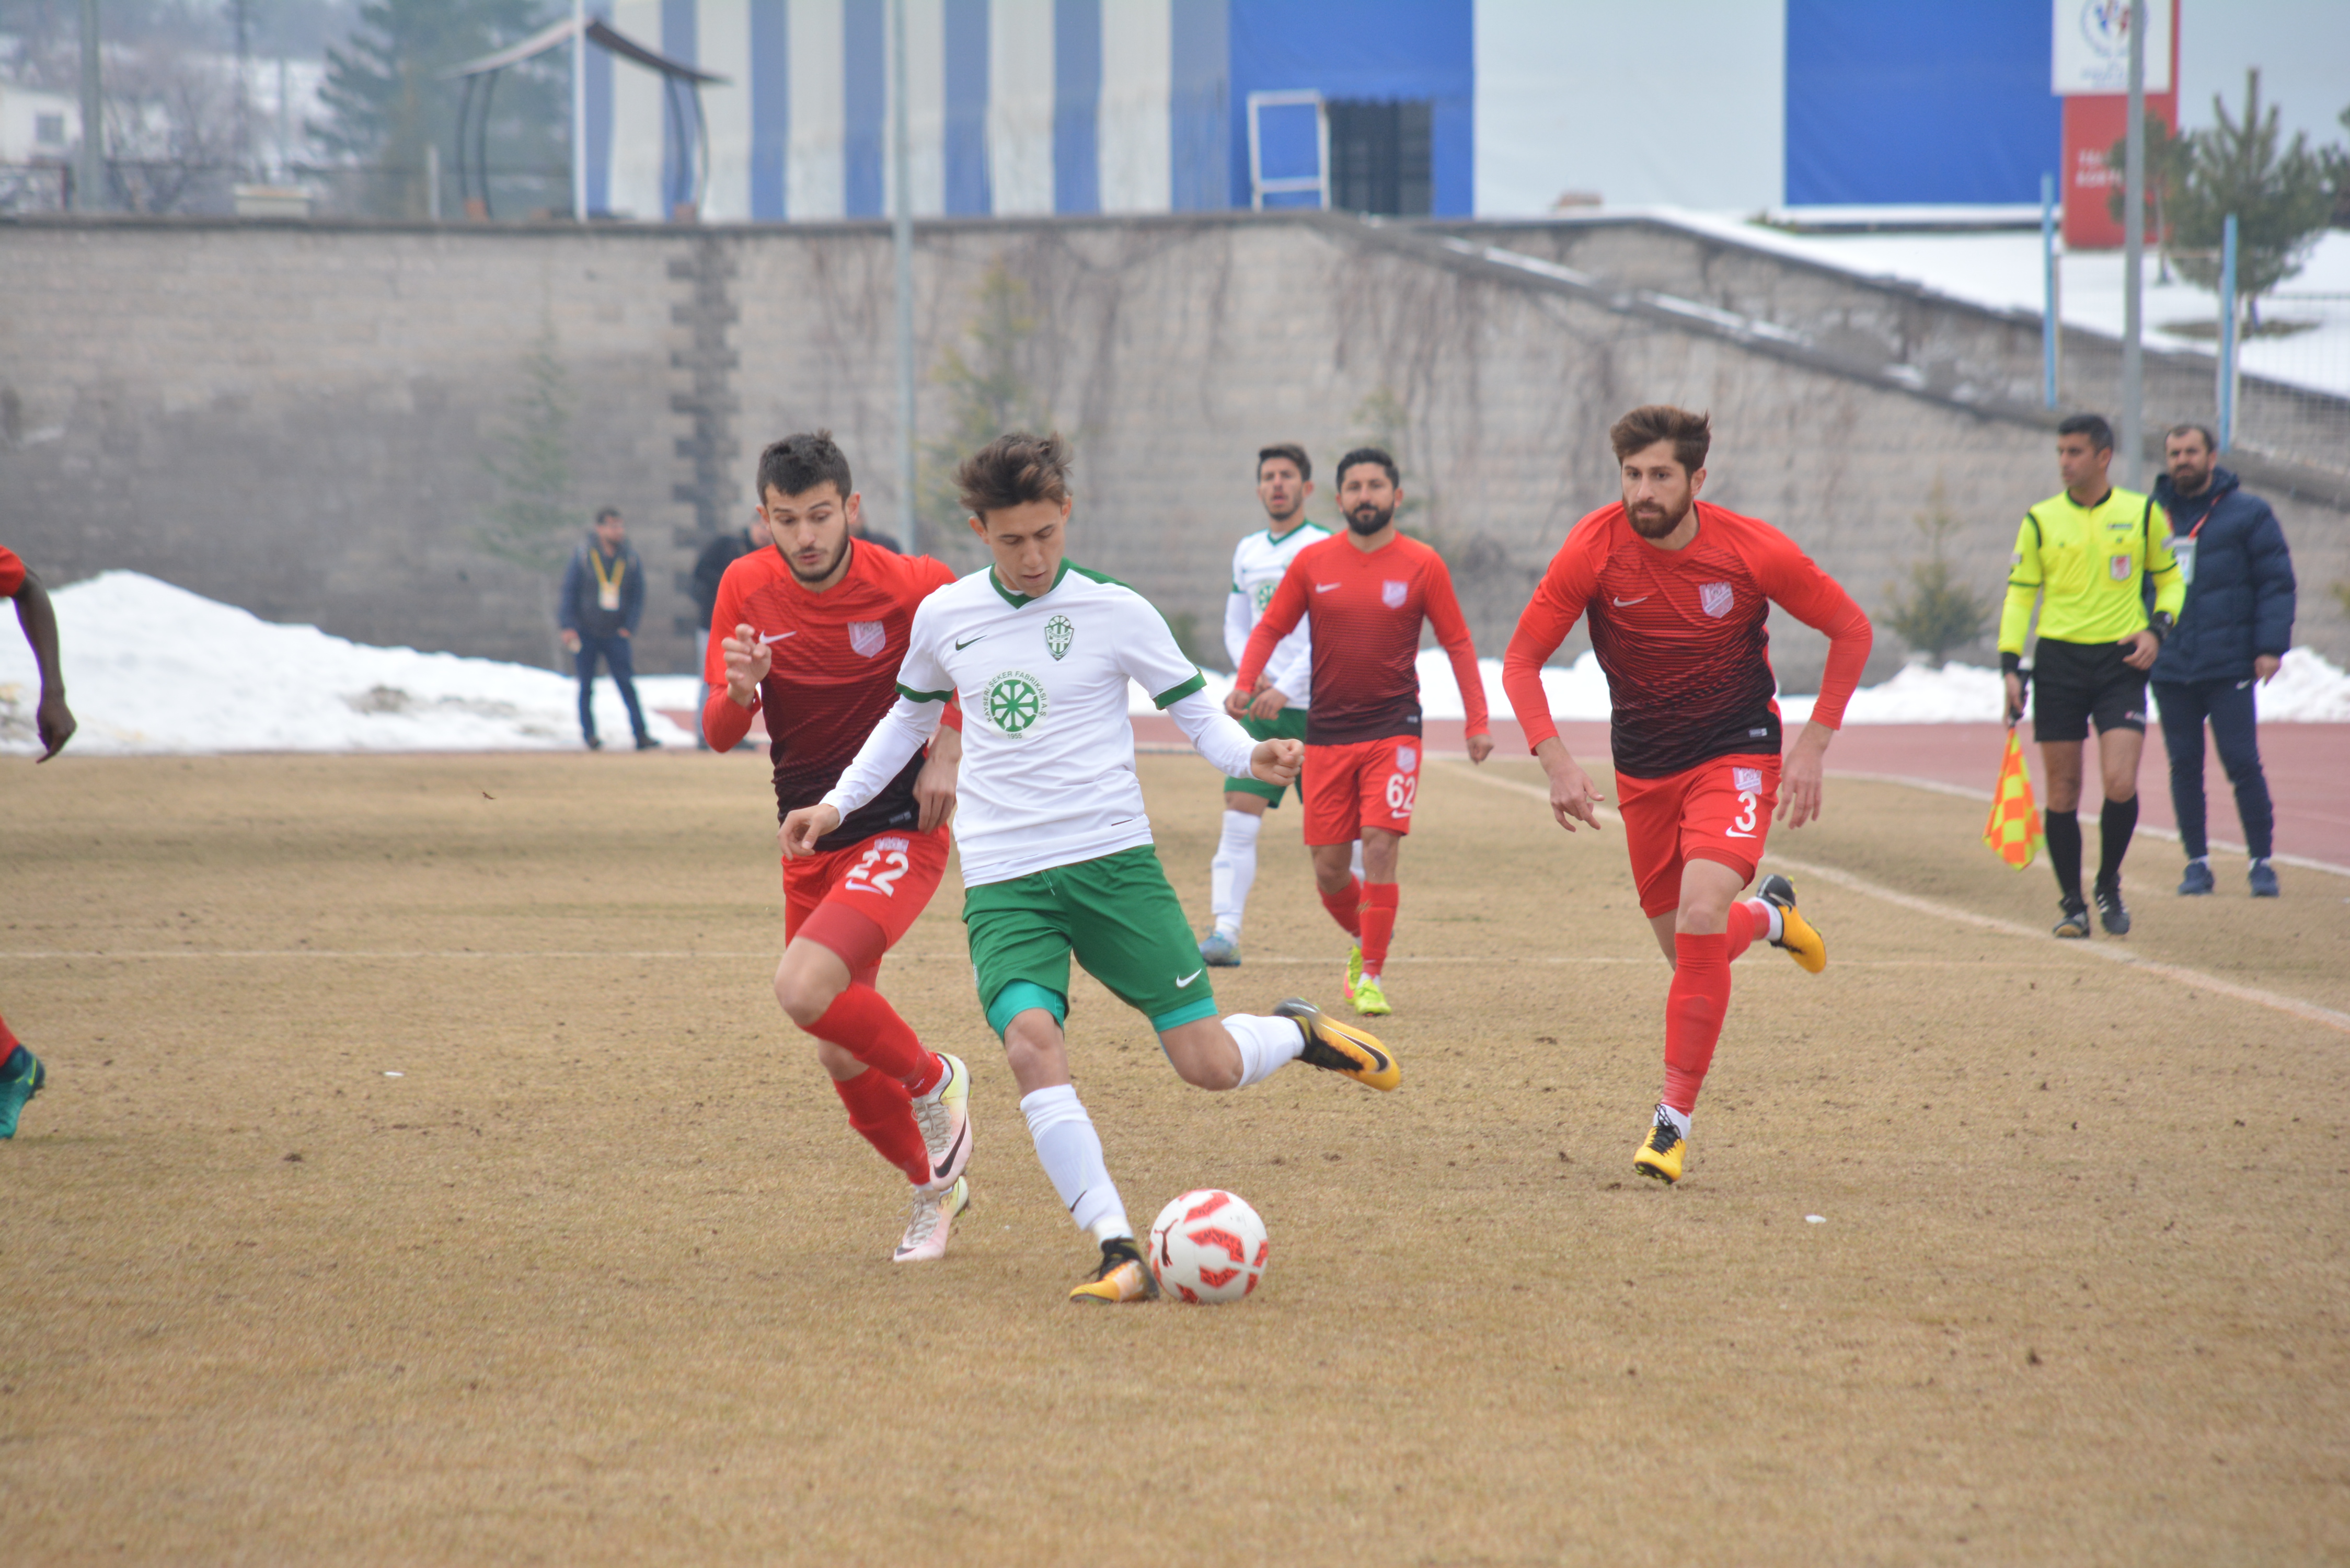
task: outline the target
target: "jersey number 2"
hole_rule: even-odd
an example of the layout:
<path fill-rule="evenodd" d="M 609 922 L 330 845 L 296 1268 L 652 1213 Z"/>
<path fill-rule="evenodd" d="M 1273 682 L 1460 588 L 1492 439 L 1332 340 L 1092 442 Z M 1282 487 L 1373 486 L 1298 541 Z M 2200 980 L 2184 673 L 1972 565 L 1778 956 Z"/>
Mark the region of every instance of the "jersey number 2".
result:
<path fill-rule="evenodd" d="M 909 870 L 909 858 L 903 852 L 894 851 L 885 852 L 876 848 L 868 850 L 857 867 L 852 869 L 843 880 L 844 890 L 860 890 L 877 892 L 884 896 L 894 897 L 894 884 Z M 886 860 L 885 868 L 877 871 L 874 867 Z"/>

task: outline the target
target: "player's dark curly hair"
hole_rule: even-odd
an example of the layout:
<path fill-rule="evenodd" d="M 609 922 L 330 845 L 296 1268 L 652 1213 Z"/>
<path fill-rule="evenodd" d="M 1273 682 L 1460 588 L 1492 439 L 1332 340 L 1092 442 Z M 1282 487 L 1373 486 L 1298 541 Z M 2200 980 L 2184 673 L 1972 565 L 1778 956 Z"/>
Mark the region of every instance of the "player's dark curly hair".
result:
<path fill-rule="evenodd" d="M 770 443 L 762 452 L 757 470 L 758 494 L 763 503 L 770 488 L 786 497 L 799 496 L 829 481 L 844 502 L 854 491 L 850 464 L 827 429 L 813 432 L 797 432 Z"/>
<path fill-rule="evenodd" d="M 1036 502 L 1061 503 L 1068 499 L 1067 472 L 1072 459 L 1069 445 L 1056 431 L 1039 436 L 1031 432 L 1016 431 L 1003 435 L 963 461 L 955 475 L 962 503 L 973 516 L 984 518 L 988 513 Z"/>
<path fill-rule="evenodd" d="M 1310 459 L 1301 444 L 1284 442 L 1270 445 L 1261 449 L 1257 455 L 1257 467 L 1260 477 L 1264 462 L 1276 459 L 1286 459 L 1295 465 L 1301 481 L 1311 480 L 1312 467 Z"/>
<path fill-rule="evenodd" d="M 1618 463 L 1662 440 L 1673 442 L 1676 461 L 1690 474 L 1704 466 L 1711 444 L 1710 414 L 1691 412 L 1671 405 L 1647 405 L 1631 410 L 1610 428 L 1610 443 Z"/>
<path fill-rule="evenodd" d="M 1386 471 L 1391 484 L 1399 484 L 1399 474 L 1396 462 L 1390 454 L 1382 448 L 1366 446 L 1352 450 L 1340 459 L 1336 469 L 1334 483 L 1343 487 L 1347 472 L 1352 467 L 1365 463 L 1376 464 Z"/>

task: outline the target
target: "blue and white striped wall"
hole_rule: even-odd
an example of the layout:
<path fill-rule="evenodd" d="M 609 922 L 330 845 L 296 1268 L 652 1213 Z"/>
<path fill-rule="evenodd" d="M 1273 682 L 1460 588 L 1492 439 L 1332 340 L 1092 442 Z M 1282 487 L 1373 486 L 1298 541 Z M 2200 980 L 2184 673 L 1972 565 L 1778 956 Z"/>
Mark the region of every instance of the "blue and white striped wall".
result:
<path fill-rule="evenodd" d="M 1221 207 L 1230 204 L 1228 0 L 906 0 L 911 205 L 918 215 L 1141 213 Z M 884 216 L 895 203 L 889 146 L 888 0 L 604 0 L 598 9 L 619 32 L 729 81 L 702 89 L 709 147 L 704 216 L 712 221 L 817 220 Z M 589 211 L 656 220 L 681 195 L 679 130 L 658 77 L 597 52 L 589 62 Z"/>

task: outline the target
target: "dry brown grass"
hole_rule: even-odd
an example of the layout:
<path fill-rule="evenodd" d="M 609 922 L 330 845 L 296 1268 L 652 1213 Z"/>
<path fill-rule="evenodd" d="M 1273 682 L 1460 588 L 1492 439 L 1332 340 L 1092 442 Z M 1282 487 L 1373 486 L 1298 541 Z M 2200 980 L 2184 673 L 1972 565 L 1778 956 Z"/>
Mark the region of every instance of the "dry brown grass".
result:
<path fill-rule="evenodd" d="M 1836 957 L 1816 980 L 1766 950 L 1747 957 L 1682 1188 L 1659 1190 L 1628 1169 L 1659 1075 L 1663 971 L 1630 898 L 1618 835 L 1567 839 L 1527 796 L 1436 768 L 1409 849 L 1390 1038 L 1408 1075 L 1391 1097 L 1300 1069 L 1232 1097 L 1183 1088 L 1134 1017 L 1083 981 L 1071 1032 L 1081 1085 L 1138 1220 L 1186 1186 L 1230 1185 L 1266 1212 L 1275 1246 L 1267 1288 L 1241 1308 L 1078 1311 L 1061 1300 L 1088 1255 L 1035 1164 L 942 894 L 883 977 L 924 1036 L 974 1064 L 978 1203 L 942 1266 L 893 1268 L 903 1184 L 864 1148 L 766 990 L 780 921 L 761 765 L 750 759 L 666 756 L 1 763 L 0 1005 L 52 1070 L 0 1172 L 0 1561 L 61 1562 L 1658 1563 L 2341 1561 L 2350 1551 L 2344 1033 L 2179 982 L 1816 884 L 1804 894 Z M 1981 807 L 1886 786 L 1837 784 L 1827 825 L 1780 841 L 1791 855 L 2036 927 L 2054 915 L 2043 873 L 2009 874 L 1974 844 Z M 2342 1009 L 2350 1002 L 2344 886 L 2302 873 L 2278 905 L 2160 897 L 2161 851 L 2142 854 L 2137 950 Z M 1295 991 L 1333 1001 L 1339 947 L 1312 896 L 1290 809 L 1269 835 L 1243 967 L 1219 992 L 1252 1009 Z M 1202 905 L 1217 789 L 1197 762 L 1143 761 L 1178 891 Z"/>

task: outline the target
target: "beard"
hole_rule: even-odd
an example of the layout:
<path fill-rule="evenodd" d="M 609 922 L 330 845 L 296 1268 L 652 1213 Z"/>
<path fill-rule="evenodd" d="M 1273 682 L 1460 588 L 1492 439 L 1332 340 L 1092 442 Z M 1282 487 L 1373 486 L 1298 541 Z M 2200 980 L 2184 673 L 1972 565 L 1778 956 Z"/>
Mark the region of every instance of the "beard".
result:
<path fill-rule="evenodd" d="M 1347 514 L 1347 521 L 1350 529 L 1357 535 L 1368 537 L 1387 527 L 1394 516 L 1394 508 L 1380 509 L 1366 504 Z"/>
<path fill-rule="evenodd" d="M 837 570 L 851 548 L 851 538 L 845 533 L 839 547 L 822 568 L 813 573 L 803 572 L 793 556 L 785 556 L 787 566 L 795 579 L 803 584 L 811 585 L 822 582 Z"/>
<path fill-rule="evenodd" d="M 1627 520 L 1637 534 L 1647 539 L 1659 539 L 1669 535 L 1678 528 L 1688 514 L 1689 508 L 1685 507 L 1679 513 L 1669 516 L 1659 508 L 1653 510 L 1627 508 Z"/>

